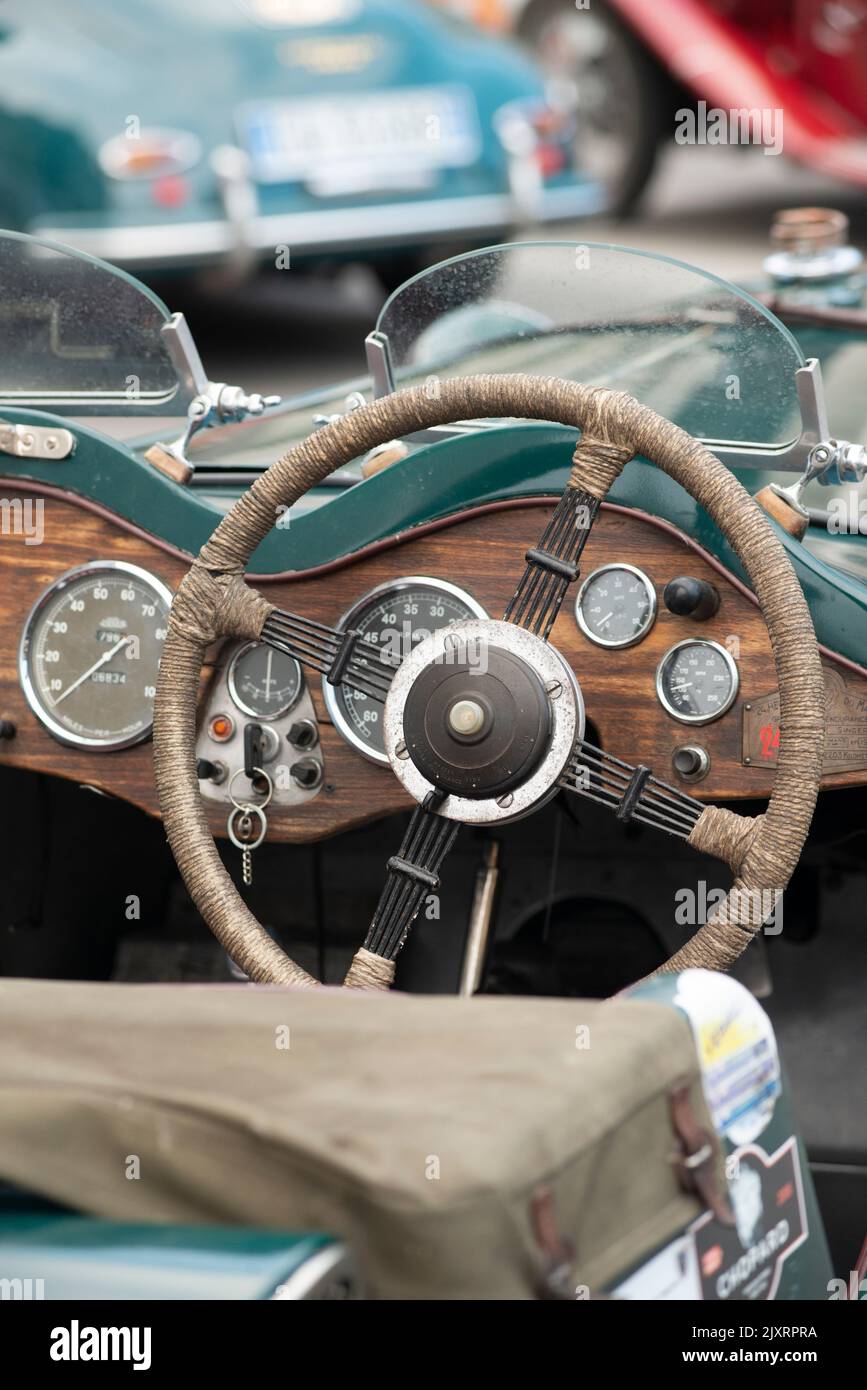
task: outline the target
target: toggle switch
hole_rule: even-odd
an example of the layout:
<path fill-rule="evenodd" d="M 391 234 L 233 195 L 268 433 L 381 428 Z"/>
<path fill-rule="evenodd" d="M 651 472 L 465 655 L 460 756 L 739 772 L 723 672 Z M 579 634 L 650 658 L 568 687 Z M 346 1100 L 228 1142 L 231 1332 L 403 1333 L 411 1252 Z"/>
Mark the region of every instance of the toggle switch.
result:
<path fill-rule="evenodd" d="M 198 758 L 196 766 L 197 779 L 204 781 L 210 781 L 218 784 L 225 780 L 226 774 L 226 769 L 224 764 L 218 761 L 213 761 L 203 758 Z"/>
<path fill-rule="evenodd" d="M 302 758 L 290 767 L 290 775 L 298 786 L 307 790 L 311 790 L 318 786 L 322 780 L 323 772 L 321 764 L 313 758 Z"/>
<path fill-rule="evenodd" d="M 308 750 L 316 746 L 319 738 L 317 726 L 313 720 L 305 718 L 293 722 L 286 735 L 288 742 L 294 747 L 300 750 Z"/>

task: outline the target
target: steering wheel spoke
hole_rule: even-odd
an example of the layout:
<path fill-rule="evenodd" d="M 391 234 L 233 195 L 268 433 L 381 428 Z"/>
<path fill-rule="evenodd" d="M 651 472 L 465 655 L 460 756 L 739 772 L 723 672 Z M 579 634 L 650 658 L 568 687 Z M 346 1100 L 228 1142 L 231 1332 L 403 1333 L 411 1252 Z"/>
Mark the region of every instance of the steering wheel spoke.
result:
<path fill-rule="evenodd" d="M 354 629 L 342 631 L 286 610 L 273 609 L 261 630 L 261 640 L 294 657 L 303 664 L 324 675 L 330 685 L 346 685 L 384 704 L 397 666 L 385 654 Z"/>
<path fill-rule="evenodd" d="M 355 958 L 345 983 L 351 986 L 362 983 L 364 987 L 388 988 L 394 975 L 394 963 L 426 898 L 440 889 L 439 870 L 457 835 L 459 822 L 442 818 L 438 809 L 445 798 L 443 792 L 433 791 L 414 809 L 398 853 L 388 860 L 386 881 L 360 953 Z"/>
<path fill-rule="evenodd" d="M 583 739 L 578 743 L 570 761 L 560 778 L 560 787 L 610 808 L 623 823 L 635 821 L 664 831 L 679 838 L 688 840 L 705 809 L 703 803 L 653 775 L 649 768 L 624 762 Z"/>
<path fill-rule="evenodd" d="M 578 563 L 601 503 L 596 496 L 570 483 L 565 489 L 540 538 L 538 545 L 526 552 L 524 573 L 504 613 L 504 619 L 526 629 L 547 641 L 569 586 L 579 577 Z"/>

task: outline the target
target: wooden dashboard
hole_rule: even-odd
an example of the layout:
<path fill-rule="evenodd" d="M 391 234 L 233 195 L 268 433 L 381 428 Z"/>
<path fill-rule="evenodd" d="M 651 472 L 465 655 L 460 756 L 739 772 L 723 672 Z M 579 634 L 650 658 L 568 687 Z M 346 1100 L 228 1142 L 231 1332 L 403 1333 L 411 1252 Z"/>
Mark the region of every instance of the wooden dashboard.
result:
<path fill-rule="evenodd" d="M 775 679 L 767 631 L 753 596 L 718 563 L 666 522 L 606 503 L 591 533 L 582 561 L 582 574 L 617 560 L 640 567 L 654 583 L 660 601 L 657 621 L 642 642 L 625 649 L 604 649 L 583 636 L 574 617 L 574 597 L 567 598 L 550 639 L 575 669 L 591 726 L 587 735 L 615 756 L 649 766 L 657 775 L 677 783 L 670 759 L 678 746 L 699 741 L 710 757 L 710 770 L 702 782 L 680 785 L 701 800 L 764 797 L 772 791 L 775 757 Z M 120 751 L 98 752 L 61 745 L 39 722 L 22 695 L 17 666 L 18 643 L 31 606 L 62 572 L 95 559 L 123 560 L 147 569 L 174 590 L 188 568 L 189 558 L 89 502 L 28 483 L 27 496 L 43 498 L 46 544 L 29 546 L 17 537 L 4 537 L 0 550 L 4 618 L 0 635 L 0 717 L 15 723 L 16 736 L 0 742 L 0 760 L 10 765 L 64 777 L 104 790 L 158 816 L 150 741 Z M 394 542 L 383 543 L 319 570 L 251 580 L 276 604 L 331 625 L 367 590 L 405 574 L 441 577 L 468 591 L 493 616 L 500 616 L 522 571 L 524 552 L 536 542 L 554 499 L 495 503 L 421 528 Z M 409 801 L 388 768 L 371 763 L 346 742 L 330 721 L 317 676 L 307 679 L 319 722 L 325 777 L 319 793 L 303 807 L 269 814 L 269 839 L 299 842 L 320 838 L 407 806 Z M 731 710 L 716 721 L 693 729 L 667 714 L 655 694 L 658 661 L 674 642 L 704 636 L 725 645 L 738 660 L 741 690 Z M 825 787 L 867 784 L 867 671 L 832 653 L 823 652 L 829 701 Z M 713 583 L 722 597 L 718 613 L 704 623 L 671 614 L 661 600 L 666 582 L 685 573 Z M 225 834 L 225 811 L 209 811 L 214 833 Z"/>

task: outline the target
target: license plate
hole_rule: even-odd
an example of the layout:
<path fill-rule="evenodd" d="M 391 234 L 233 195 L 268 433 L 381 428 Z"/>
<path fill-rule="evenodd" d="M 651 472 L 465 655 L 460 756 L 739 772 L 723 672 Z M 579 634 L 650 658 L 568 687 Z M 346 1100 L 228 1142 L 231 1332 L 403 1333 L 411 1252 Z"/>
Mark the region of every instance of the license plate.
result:
<path fill-rule="evenodd" d="M 259 182 L 328 181 L 329 174 L 341 169 L 365 170 L 372 187 L 381 173 L 393 177 L 397 167 L 434 169 L 469 165 L 479 157 L 480 139 L 474 99 L 468 89 L 433 87 L 369 93 L 338 98 L 273 101 L 250 104 L 239 113 L 242 139 L 252 162 L 254 178 Z"/>

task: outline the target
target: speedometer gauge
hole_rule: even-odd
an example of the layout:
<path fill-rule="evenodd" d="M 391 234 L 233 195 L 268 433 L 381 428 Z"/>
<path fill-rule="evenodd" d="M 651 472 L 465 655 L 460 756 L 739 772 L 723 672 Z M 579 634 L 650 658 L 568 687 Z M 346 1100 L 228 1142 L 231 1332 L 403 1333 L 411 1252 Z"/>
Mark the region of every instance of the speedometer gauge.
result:
<path fill-rule="evenodd" d="M 680 722 L 704 725 L 721 716 L 731 707 L 738 693 L 739 675 L 736 663 L 727 649 L 712 640 L 690 640 L 678 643 L 667 652 L 659 664 L 656 677 L 657 694 L 665 709 Z"/>
<path fill-rule="evenodd" d="M 599 646 L 618 648 L 634 645 L 647 635 L 655 620 L 657 609 L 656 593 L 652 582 L 644 572 L 630 564 L 616 563 L 600 567 L 585 579 L 577 596 L 575 612 L 578 625 L 587 637 Z"/>
<path fill-rule="evenodd" d="M 43 725 L 63 743 L 100 750 L 125 748 L 147 737 L 152 727 L 155 689 L 172 597 L 166 586 L 146 571 L 124 562 L 96 561 L 66 573 L 40 597 L 27 620 L 19 651 L 19 676 L 28 703 Z"/>
<path fill-rule="evenodd" d="M 487 618 L 486 612 L 470 595 L 453 585 L 437 579 L 424 577 L 407 577 L 376 587 L 363 596 L 341 619 L 338 626 L 343 630 L 350 628 L 360 631 L 364 638 L 375 645 L 396 668 L 420 641 L 452 622 L 473 618 Z M 332 721 L 347 740 L 373 761 L 387 764 L 382 731 L 383 703 L 344 684 L 334 687 L 323 681 L 323 692 Z"/>

